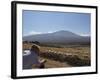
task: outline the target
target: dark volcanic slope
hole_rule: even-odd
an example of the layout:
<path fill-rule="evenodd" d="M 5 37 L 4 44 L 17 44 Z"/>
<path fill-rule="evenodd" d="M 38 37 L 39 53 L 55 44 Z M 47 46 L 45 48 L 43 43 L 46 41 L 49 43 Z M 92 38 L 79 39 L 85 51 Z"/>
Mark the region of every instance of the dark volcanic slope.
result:
<path fill-rule="evenodd" d="M 32 35 L 28 36 L 24 36 L 23 39 L 25 41 L 39 41 L 41 43 L 79 43 L 77 42 L 82 43 L 86 43 L 90 42 L 90 37 L 89 36 L 85 37 L 87 36 L 83 37 L 85 36 L 80 36 L 76 34 L 69 31 L 62 30 L 60 31 L 55 32 L 51 33 L 43 34 Z"/>

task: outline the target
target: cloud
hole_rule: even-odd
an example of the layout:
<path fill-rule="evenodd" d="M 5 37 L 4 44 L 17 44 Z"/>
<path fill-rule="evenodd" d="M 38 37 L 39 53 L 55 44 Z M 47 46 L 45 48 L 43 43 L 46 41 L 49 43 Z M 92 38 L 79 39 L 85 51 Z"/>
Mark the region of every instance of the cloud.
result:
<path fill-rule="evenodd" d="M 40 34 L 42 34 L 42 32 L 38 32 L 32 31 L 27 34 L 31 35 Z"/>
<path fill-rule="evenodd" d="M 90 34 L 80 34 L 80 36 L 90 36 Z"/>
<path fill-rule="evenodd" d="M 25 36 L 32 35 L 41 34 L 50 33 L 54 33 L 51 31 L 45 32 L 41 32 L 31 31 L 28 33 L 23 35 Z"/>

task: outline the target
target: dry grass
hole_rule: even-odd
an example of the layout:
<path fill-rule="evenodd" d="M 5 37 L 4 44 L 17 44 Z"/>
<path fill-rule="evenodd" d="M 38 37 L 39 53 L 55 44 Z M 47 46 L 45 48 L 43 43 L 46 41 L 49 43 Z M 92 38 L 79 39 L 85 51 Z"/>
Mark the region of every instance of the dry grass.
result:
<path fill-rule="evenodd" d="M 74 66 L 86 66 L 90 65 L 90 55 L 91 57 L 90 52 L 90 47 L 88 46 L 83 46 L 85 47 L 80 46 L 76 47 L 68 47 L 60 48 L 52 47 L 48 47 L 40 46 L 40 52 L 42 53 L 39 55 L 47 59 L 48 61 L 46 65 L 48 66 L 46 67 L 58 67 L 56 66 L 61 67 L 62 64 L 62 67 L 65 66 L 69 66 L 69 64 Z M 27 44 L 23 44 L 23 49 L 30 49 L 32 45 L 33 44 L 29 43 Z M 65 64 L 66 62 L 68 64 L 66 65 Z M 62 63 L 63 61 L 64 63 L 63 65 Z"/>
<path fill-rule="evenodd" d="M 49 59 L 45 58 L 41 58 L 41 59 L 45 59 L 47 62 L 45 64 L 45 68 L 55 68 L 68 67 L 73 67 L 69 64 L 64 62 L 61 62 Z"/>
<path fill-rule="evenodd" d="M 47 47 L 41 47 L 41 52 L 53 52 L 61 54 L 71 54 L 75 55 L 76 54 L 81 58 L 85 56 L 88 56 L 90 59 L 90 48 L 88 47 L 75 47 L 77 48 L 74 47 L 70 48 L 72 47 L 68 48 L 61 48 Z"/>

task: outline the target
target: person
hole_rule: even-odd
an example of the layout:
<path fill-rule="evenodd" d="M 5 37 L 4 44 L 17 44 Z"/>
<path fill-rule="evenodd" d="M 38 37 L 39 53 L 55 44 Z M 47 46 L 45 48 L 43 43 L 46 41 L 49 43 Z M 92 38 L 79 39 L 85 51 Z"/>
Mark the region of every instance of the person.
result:
<path fill-rule="evenodd" d="M 30 50 L 31 51 L 26 51 L 25 55 L 24 53 L 23 56 L 23 69 L 27 69 L 38 68 L 44 68 L 45 67 L 44 63 L 45 65 L 46 60 L 43 60 L 39 61 L 40 47 L 38 45 L 34 44 L 34 46 L 33 44 Z"/>

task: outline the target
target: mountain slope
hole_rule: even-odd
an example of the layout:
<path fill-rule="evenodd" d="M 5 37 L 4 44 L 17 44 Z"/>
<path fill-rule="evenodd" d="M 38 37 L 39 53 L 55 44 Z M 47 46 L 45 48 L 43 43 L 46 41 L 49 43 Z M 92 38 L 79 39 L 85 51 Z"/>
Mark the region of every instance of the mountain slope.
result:
<path fill-rule="evenodd" d="M 26 41 L 37 41 L 41 43 L 86 43 L 90 42 L 90 37 L 89 36 L 85 37 L 78 35 L 69 31 L 61 30 L 62 31 L 57 31 L 52 33 L 40 34 L 32 35 L 23 37 L 23 40 Z"/>

